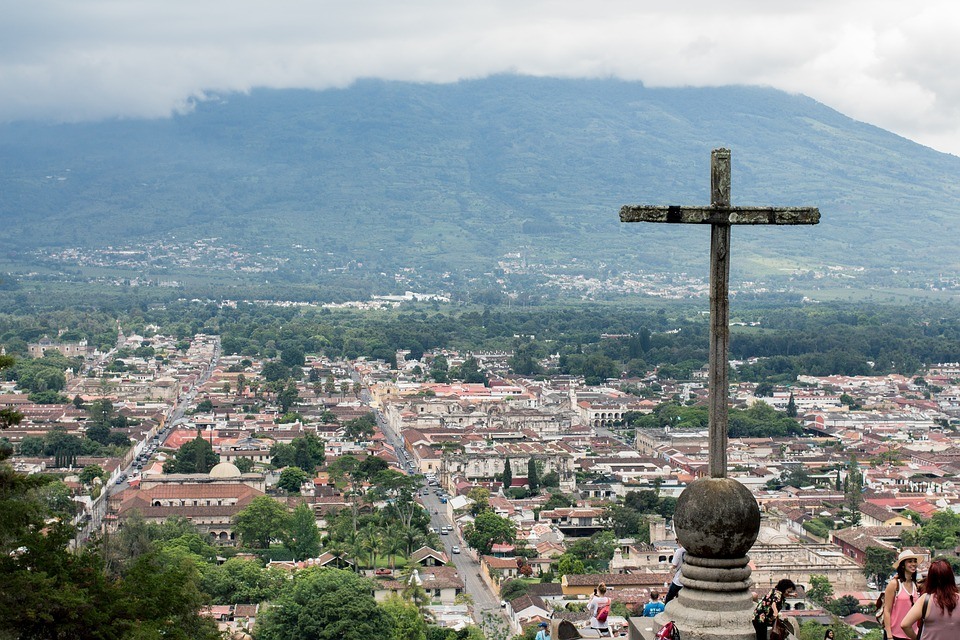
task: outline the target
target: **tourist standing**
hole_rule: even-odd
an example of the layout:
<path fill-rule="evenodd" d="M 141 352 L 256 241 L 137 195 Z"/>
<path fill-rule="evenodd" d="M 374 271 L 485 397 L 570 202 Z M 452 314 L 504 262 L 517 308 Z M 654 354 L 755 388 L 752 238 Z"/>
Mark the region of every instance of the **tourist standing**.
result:
<path fill-rule="evenodd" d="M 594 595 L 588 603 L 587 608 L 591 615 L 591 628 L 600 631 L 601 637 L 610 635 L 609 627 L 607 623 L 607 619 L 609 615 L 612 600 L 606 596 L 606 587 L 604 583 L 600 583 L 594 592 Z"/>
<path fill-rule="evenodd" d="M 675 598 L 682 588 L 682 566 L 686 552 L 682 546 L 678 546 L 673 558 L 671 573 L 671 582 L 668 591 L 664 600 L 665 605 Z"/>
<path fill-rule="evenodd" d="M 918 635 L 916 630 L 918 622 L 922 619 L 922 640 L 955 640 L 960 637 L 960 611 L 957 606 L 960 602 L 960 594 L 952 567 L 947 561 L 941 559 L 932 563 L 926 577 L 924 591 L 903 618 L 899 629 L 905 637 L 911 640 L 917 640 Z M 924 604 L 926 604 L 926 612 L 924 616 Z"/>
<path fill-rule="evenodd" d="M 916 582 L 917 576 L 917 569 L 920 559 L 918 555 L 908 550 L 904 550 L 898 556 L 893 566 L 897 573 L 896 577 L 889 582 L 885 590 L 883 621 L 887 640 L 896 639 L 907 640 L 908 636 L 901 630 L 901 622 L 907 613 L 919 598 L 919 589 Z M 914 623 L 914 634 L 918 629 Z"/>

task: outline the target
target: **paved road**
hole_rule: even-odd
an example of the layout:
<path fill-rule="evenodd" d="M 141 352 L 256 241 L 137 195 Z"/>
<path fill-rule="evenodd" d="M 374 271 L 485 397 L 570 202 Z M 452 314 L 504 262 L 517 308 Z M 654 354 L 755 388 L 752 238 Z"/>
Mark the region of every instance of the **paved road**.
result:
<path fill-rule="evenodd" d="M 473 558 L 471 552 L 463 540 L 459 536 L 459 531 L 455 529 L 448 534 L 440 536 L 444 549 L 454 566 L 456 566 L 465 583 L 465 590 L 474 600 L 473 614 L 474 620 L 479 624 L 482 620 L 482 612 L 487 611 L 495 612 L 499 615 L 504 615 L 500 602 L 480 576 L 480 566 L 478 561 Z M 445 511 L 446 505 L 440 504 L 440 498 L 435 495 L 435 491 L 433 487 L 428 496 L 420 496 L 431 515 L 431 526 L 442 530 L 443 526 L 453 526 Z M 462 552 L 458 554 L 452 553 L 452 547 L 456 545 L 460 547 Z"/>
<path fill-rule="evenodd" d="M 506 620 L 505 612 L 500 606 L 500 602 L 480 576 L 480 566 L 478 561 L 473 558 L 467 546 L 459 536 L 459 532 L 455 529 L 448 534 L 440 536 L 445 551 L 464 580 L 466 593 L 473 597 L 473 618 L 479 625 L 482 621 L 483 612 L 493 612 Z M 419 497 L 431 516 L 431 525 L 439 530 L 444 526 L 454 526 L 446 514 L 446 504 L 441 504 L 435 487 L 429 487 L 429 495 Z M 379 411 L 375 411 L 377 421 L 386 438 L 397 453 L 402 465 L 407 459 L 400 436 L 389 428 Z M 454 545 L 461 547 L 462 552 L 458 554 L 451 553 Z"/>

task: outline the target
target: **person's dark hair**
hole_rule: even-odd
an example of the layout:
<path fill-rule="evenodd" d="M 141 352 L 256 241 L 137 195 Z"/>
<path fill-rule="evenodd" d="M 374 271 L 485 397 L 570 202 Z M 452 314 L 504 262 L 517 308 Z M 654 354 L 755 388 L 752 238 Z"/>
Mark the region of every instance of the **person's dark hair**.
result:
<path fill-rule="evenodd" d="M 835 634 L 834 633 L 833 629 L 827 629 L 824 636 L 824 640 L 829 640 L 833 639 Z"/>
<path fill-rule="evenodd" d="M 899 563 L 896 571 L 899 582 L 902 583 L 906 581 L 906 565 L 907 559 L 905 559 Z M 916 570 L 911 577 L 911 579 L 913 582 L 917 581 L 918 574 Z"/>
<path fill-rule="evenodd" d="M 796 585 L 792 580 L 784 578 L 785 579 L 781 579 L 776 585 L 774 589 L 786 595 L 787 592 L 791 590 L 796 590 Z"/>
<path fill-rule="evenodd" d="M 955 576 L 951 566 L 946 560 L 940 559 L 935 561 L 930 565 L 925 583 L 925 593 L 930 594 L 933 601 L 943 610 L 951 616 L 957 604 L 959 592 L 956 583 Z"/>
<path fill-rule="evenodd" d="M 660 596 L 659 592 L 655 591 L 656 590 L 651 590 L 649 595 L 652 600 L 657 600 Z"/>

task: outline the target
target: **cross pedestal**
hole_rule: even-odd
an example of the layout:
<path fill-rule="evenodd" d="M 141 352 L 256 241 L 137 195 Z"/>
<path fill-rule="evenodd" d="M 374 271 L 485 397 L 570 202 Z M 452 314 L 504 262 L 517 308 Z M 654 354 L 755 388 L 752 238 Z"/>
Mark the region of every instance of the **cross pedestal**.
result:
<path fill-rule="evenodd" d="M 679 497 L 674 518 L 675 532 L 686 553 L 681 570 L 682 591 L 655 620 L 661 625 L 673 619 L 685 640 L 754 640 L 756 636 L 752 626 L 753 606 L 748 552 L 756 540 L 760 525 L 759 507 L 753 495 L 740 483 L 726 477 L 729 319 L 729 256 L 732 225 L 785 225 L 818 224 L 821 213 L 815 208 L 785 207 L 731 207 L 730 202 L 731 153 L 726 149 L 715 149 L 711 156 L 711 204 L 707 206 L 624 206 L 620 212 L 620 221 L 692 224 L 709 224 L 711 228 L 709 393 L 709 477 L 693 481 Z"/>

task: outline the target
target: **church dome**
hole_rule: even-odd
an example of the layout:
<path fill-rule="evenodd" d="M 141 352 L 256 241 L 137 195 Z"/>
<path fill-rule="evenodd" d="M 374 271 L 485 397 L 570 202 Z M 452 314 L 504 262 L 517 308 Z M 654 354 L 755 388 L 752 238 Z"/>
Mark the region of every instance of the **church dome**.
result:
<path fill-rule="evenodd" d="M 238 467 L 231 463 L 227 462 L 223 462 L 214 466 L 209 473 L 210 477 L 217 478 L 221 478 L 240 477 L 242 474 Z"/>

